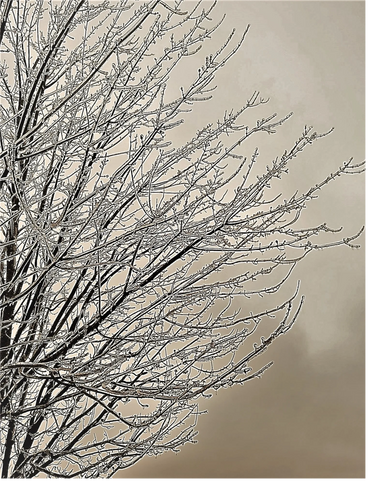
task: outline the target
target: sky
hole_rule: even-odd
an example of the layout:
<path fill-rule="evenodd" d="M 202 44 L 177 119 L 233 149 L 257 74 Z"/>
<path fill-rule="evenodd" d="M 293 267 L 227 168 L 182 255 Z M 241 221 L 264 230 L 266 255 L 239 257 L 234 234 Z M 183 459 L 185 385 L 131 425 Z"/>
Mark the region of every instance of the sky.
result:
<path fill-rule="evenodd" d="M 312 253 L 294 270 L 289 287 L 294 290 L 296 280 L 301 279 L 301 292 L 307 299 L 294 329 L 274 343 L 264 355 L 264 361 L 274 360 L 274 365 L 261 378 L 231 389 L 222 390 L 200 405 L 209 412 L 199 418 L 197 443 L 184 446 L 179 453 L 167 453 L 155 458 L 145 458 L 136 465 L 116 474 L 122 478 L 265 477 L 269 478 L 282 477 L 365 477 L 364 393 L 365 243 L 363 235 L 358 242 L 362 248 L 354 250 L 344 246 Z M 212 16 L 216 20 L 226 13 L 226 19 L 204 48 L 215 49 L 234 27 L 240 37 L 247 24 L 251 24 L 245 43 L 217 78 L 217 92 L 207 106 L 201 105 L 181 131 L 185 141 L 197 122 L 213 121 L 226 109 L 237 108 L 256 90 L 271 101 L 259 110 L 261 116 L 276 112 L 282 116 L 293 110 L 294 115 L 273 137 L 261 138 L 259 146 L 263 166 L 290 145 L 300 134 L 305 125 L 313 125 L 319 133 L 334 127 L 333 133 L 316 143 L 300 157 L 282 184 L 285 193 L 303 189 L 320 181 L 351 157 L 360 162 L 364 160 L 365 142 L 365 1 L 274 1 L 220 0 Z M 331 227 L 343 227 L 343 238 L 355 234 L 364 224 L 365 196 L 364 175 L 342 177 L 326 187 L 318 199 L 309 205 L 304 217 L 306 226 L 326 221 Z"/>

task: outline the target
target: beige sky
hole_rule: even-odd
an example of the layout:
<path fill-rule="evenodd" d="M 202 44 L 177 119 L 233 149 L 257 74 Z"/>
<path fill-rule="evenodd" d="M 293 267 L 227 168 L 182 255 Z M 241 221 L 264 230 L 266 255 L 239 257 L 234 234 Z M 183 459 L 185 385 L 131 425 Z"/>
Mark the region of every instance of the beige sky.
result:
<path fill-rule="evenodd" d="M 302 282 L 301 291 L 306 297 L 304 308 L 293 331 L 273 345 L 264 356 L 264 361 L 274 360 L 275 364 L 262 378 L 240 387 L 224 390 L 201 404 L 209 412 L 199 419 L 197 444 L 184 446 L 180 453 L 144 459 L 135 466 L 119 473 L 119 477 L 364 477 L 364 240 L 362 236 L 360 251 L 342 247 L 311 254 L 295 271 L 290 286 L 299 278 Z M 256 89 L 271 99 L 269 105 L 261 108 L 260 114 L 278 112 L 281 116 L 293 110 L 296 115 L 272 138 L 262 138 L 260 145 L 262 167 L 298 137 L 305 125 L 314 125 L 319 132 L 335 127 L 334 132 L 304 153 L 282 185 L 288 190 L 302 189 L 320 181 L 351 156 L 360 163 L 364 158 L 364 87 L 365 3 L 354 1 L 246 1 L 223 0 L 219 2 L 214 20 L 227 13 L 226 21 L 213 37 L 211 46 L 220 43 L 234 26 L 240 34 L 247 24 L 252 24 L 247 40 L 239 52 L 221 72 L 217 80 L 218 89 L 211 104 L 201 106 L 196 120 L 211 122 L 224 110 L 240 106 Z M 333 227 L 344 226 L 343 236 L 353 235 L 364 223 L 364 176 L 345 176 L 329 185 L 318 200 L 310 205 L 305 214 L 306 226 L 326 221 Z"/>

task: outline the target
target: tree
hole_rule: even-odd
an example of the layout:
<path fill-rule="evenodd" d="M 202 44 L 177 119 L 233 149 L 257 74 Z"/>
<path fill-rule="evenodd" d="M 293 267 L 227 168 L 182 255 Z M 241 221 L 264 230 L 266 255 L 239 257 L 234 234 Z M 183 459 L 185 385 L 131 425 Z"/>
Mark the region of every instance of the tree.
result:
<path fill-rule="evenodd" d="M 295 265 L 315 249 L 348 244 L 359 236 L 320 242 L 324 235 L 338 232 L 325 224 L 302 228 L 301 217 L 308 202 L 316 197 L 320 189 L 341 175 L 363 171 L 351 159 L 306 192 L 294 194 L 285 200 L 269 191 L 306 147 L 325 136 L 306 126 L 301 136 L 255 176 L 258 148 L 249 159 L 244 152 L 246 140 L 259 133 L 273 134 L 290 116 L 269 115 L 248 127 L 243 120 L 254 108 L 266 102 L 255 92 L 238 111 L 226 112 L 222 118 L 199 129 L 191 139 L 175 147 L 176 135 L 195 103 L 212 98 L 215 75 L 240 48 L 249 28 L 235 46 L 234 33 L 196 69 L 190 59 L 220 25 L 209 19 L 215 5 L 192 4 L 190 9 L 156 0 L 136 5 L 125 1 L 99 4 L 81 0 L 30 3 L 8 0 L 2 3 L 1 39 L 1 134 L 0 138 L 1 238 L 1 383 L 2 477 L 34 477 L 43 473 L 52 477 L 108 477 L 146 456 L 173 450 L 194 439 L 198 410 L 197 399 L 214 391 L 259 377 L 273 362 L 253 370 L 250 363 L 293 326 L 303 302 L 294 286 L 290 297 L 276 306 L 246 313 L 236 310 L 232 300 L 242 297 L 248 306 L 254 297 L 272 298 L 288 280 Z M 264 318 L 273 318 L 270 335 L 255 342 L 257 329 Z M 175 92 L 170 81 L 179 70 L 188 68 L 188 75 Z M 241 357 L 239 347 L 250 340 L 251 352 Z"/>

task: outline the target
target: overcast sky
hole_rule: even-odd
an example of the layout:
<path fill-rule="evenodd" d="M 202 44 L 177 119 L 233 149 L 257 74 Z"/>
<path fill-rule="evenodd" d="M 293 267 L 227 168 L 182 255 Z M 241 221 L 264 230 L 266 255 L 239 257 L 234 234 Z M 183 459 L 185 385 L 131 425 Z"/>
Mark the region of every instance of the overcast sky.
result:
<path fill-rule="evenodd" d="M 296 268 L 290 287 L 294 289 L 296 279 L 302 279 L 301 291 L 306 297 L 304 308 L 294 329 L 274 344 L 264 355 L 264 361 L 275 360 L 274 366 L 260 379 L 235 388 L 224 390 L 201 404 L 209 411 L 199 419 L 197 444 L 184 446 L 180 453 L 144 459 L 135 466 L 119 473 L 120 477 L 364 477 L 364 239 L 360 238 L 363 249 L 355 250 L 344 247 L 314 253 Z M 219 112 L 240 105 L 256 90 L 270 99 L 268 106 L 262 107 L 261 114 L 277 112 L 282 116 L 293 110 L 295 116 L 271 139 L 262 139 L 259 145 L 263 166 L 290 145 L 306 125 L 313 125 L 320 133 L 334 127 L 334 132 L 305 152 L 282 186 L 287 189 L 302 189 L 321 180 L 351 156 L 360 163 L 364 158 L 364 88 L 365 2 L 347 1 L 247 1 L 221 0 L 213 16 L 216 21 L 225 11 L 228 16 L 209 44 L 212 49 L 235 27 L 240 35 L 247 24 L 252 24 L 247 39 L 241 50 L 219 74 L 214 102 L 198 107 L 197 121 L 211 122 L 216 120 Z M 305 213 L 305 225 L 326 221 L 333 227 L 344 226 L 343 236 L 353 235 L 364 223 L 364 176 L 345 176 L 329 185 Z M 241 308 L 249 312 L 248 304 Z"/>

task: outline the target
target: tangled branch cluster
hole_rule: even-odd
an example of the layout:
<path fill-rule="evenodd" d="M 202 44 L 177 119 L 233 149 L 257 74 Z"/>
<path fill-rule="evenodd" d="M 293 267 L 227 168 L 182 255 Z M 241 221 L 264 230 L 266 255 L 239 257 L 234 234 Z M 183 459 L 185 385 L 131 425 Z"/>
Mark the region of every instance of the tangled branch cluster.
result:
<path fill-rule="evenodd" d="M 214 76 L 236 52 L 246 36 L 232 48 L 234 34 L 197 69 L 190 73 L 176 96 L 167 88 L 171 76 L 218 27 L 209 19 L 214 6 L 193 4 L 187 13 L 178 2 L 172 7 L 160 0 L 133 5 L 126 1 L 97 3 L 79 0 L 20 2 L 9 0 L 2 3 L 0 87 L 0 210 L 1 416 L 3 477 L 34 477 L 43 473 L 51 477 L 109 477 L 145 456 L 175 449 L 194 438 L 199 396 L 260 376 L 272 363 L 254 371 L 249 363 L 292 327 L 302 304 L 297 291 L 279 306 L 242 316 L 233 306 L 233 299 L 275 294 L 287 280 L 295 264 L 314 249 L 351 243 L 357 236 L 316 245 L 311 239 L 321 233 L 334 232 L 325 224 L 303 229 L 294 228 L 307 202 L 316 197 L 319 190 L 339 175 L 362 171 L 362 165 L 354 165 L 351 160 L 311 189 L 282 201 L 279 195 L 269 199 L 266 192 L 273 182 L 287 172 L 290 161 L 322 136 L 307 127 L 297 142 L 270 163 L 262 175 L 252 177 L 259 150 L 249 158 L 242 154 L 244 142 L 257 133 L 273 134 L 290 116 L 262 118 L 252 128 L 239 120 L 264 101 L 256 91 L 242 108 L 197 131 L 193 139 L 175 148 L 171 142 L 171 131 L 179 127 L 194 103 L 212 98 Z M 277 323 L 268 336 L 253 344 L 249 353 L 238 357 L 239 347 L 253 335 L 264 318 L 276 317 Z M 250 283 L 281 268 L 281 279 L 273 285 L 254 290 Z M 224 139 L 235 138 L 231 145 Z"/>

